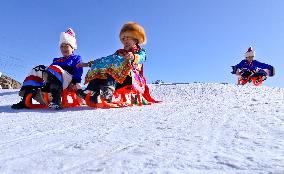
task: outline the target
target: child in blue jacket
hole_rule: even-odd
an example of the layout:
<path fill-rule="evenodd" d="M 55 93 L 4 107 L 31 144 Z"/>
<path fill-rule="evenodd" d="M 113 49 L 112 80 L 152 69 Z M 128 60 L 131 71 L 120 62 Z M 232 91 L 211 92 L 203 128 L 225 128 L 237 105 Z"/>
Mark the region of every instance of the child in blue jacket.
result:
<path fill-rule="evenodd" d="M 76 90 L 81 87 L 81 77 L 83 73 L 83 69 L 76 65 L 82 63 L 81 56 L 73 54 L 76 48 L 77 50 L 77 45 L 74 31 L 70 27 L 66 32 L 62 32 L 60 36 L 60 49 L 63 57 L 58 58 L 54 58 L 52 64 L 46 68 L 44 65 L 40 65 L 33 68 L 30 74 L 26 77 L 24 81 L 21 89 L 19 95 L 23 97 L 20 102 L 11 106 L 11 108 L 15 109 L 19 109 L 26 108 L 25 102 L 26 98 L 29 93 L 34 93 L 33 98 L 37 99 L 39 93 L 39 89 L 44 90 L 51 93 L 52 97 L 52 100 L 49 105 L 49 108 L 56 109 L 62 109 L 61 102 L 61 96 L 63 89 L 69 88 Z"/>
<path fill-rule="evenodd" d="M 243 60 L 238 64 L 234 66 L 233 65 L 233 70 L 232 74 L 234 74 L 242 76 L 242 78 L 246 78 L 249 76 L 261 76 L 265 78 L 267 77 L 265 76 L 274 76 L 275 72 L 275 71 L 274 67 L 268 64 L 262 63 L 256 60 L 254 60 L 255 54 L 255 53 L 252 48 L 250 46 L 245 54 L 245 59 Z"/>

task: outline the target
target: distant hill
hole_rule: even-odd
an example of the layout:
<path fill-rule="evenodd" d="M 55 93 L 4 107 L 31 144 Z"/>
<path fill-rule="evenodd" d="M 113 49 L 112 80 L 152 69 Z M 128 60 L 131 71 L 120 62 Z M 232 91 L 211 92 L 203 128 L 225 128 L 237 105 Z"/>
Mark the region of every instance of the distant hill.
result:
<path fill-rule="evenodd" d="M 7 76 L 3 75 L 0 72 L 0 89 L 19 89 L 21 87 L 21 83 Z"/>

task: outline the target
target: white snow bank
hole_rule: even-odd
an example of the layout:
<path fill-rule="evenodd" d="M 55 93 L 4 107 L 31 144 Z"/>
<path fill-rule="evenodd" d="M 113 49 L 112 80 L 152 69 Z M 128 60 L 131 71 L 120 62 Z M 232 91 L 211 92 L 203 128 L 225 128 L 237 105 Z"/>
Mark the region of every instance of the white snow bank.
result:
<path fill-rule="evenodd" d="M 150 106 L 135 107 L 115 109 L 96 109 L 85 107 L 66 109 L 62 111 L 40 110 L 23 110 L 17 111 L 9 109 L 11 104 L 17 102 L 19 98 L 16 90 L 0 90 L 0 173 L 204 173 L 208 174 L 247 173 L 284 173 L 284 89 L 276 88 L 210 84 L 202 84 L 161 85 L 151 85 L 150 88 L 155 98 L 163 100 L 162 104 L 157 104 Z"/>

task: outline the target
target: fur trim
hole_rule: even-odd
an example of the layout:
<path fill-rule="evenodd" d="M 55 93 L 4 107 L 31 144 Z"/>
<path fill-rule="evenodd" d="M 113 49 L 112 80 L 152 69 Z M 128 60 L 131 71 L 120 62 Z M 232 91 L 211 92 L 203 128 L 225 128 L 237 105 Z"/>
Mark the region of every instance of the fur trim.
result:
<path fill-rule="evenodd" d="M 138 40 L 138 44 L 146 44 L 147 40 L 146 35 L 144 28 L 137 23 L 133 22 L 129 22 L 125 24 L 124 24 L 120 32 L 120 39 L 122 42 L 122 37 L 124 36 L 128 36 Z"/>
<path fill-rule="evenodd" d="M 253 56 L 254 57 L 255 56 L 255 52 L 253 51 L 249 52 L 247 52 L 245 53 L 245 57 L 248 57 Z"/>
<path fill-rule="evenodd" d="M 71 45 L 73 49 L 77 49 L 77 44 L 75 36 L 70 35 L 69 33 L 63 32 L 60 34 L 60 38 L 59 45 L 61 45 L 63 43 Z"/>

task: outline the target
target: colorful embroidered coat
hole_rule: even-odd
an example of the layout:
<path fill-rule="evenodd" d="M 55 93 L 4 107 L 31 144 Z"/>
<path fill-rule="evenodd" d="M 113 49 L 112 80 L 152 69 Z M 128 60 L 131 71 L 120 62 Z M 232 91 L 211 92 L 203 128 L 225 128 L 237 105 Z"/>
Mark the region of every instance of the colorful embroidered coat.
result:
<path fill-rule="evenodd" d="M 127 51 L 123 49 L 117 50 L 114 54 L 94 60 L 93 64 L 87 74 L 85 78 L 85 84 L 89 83 L 89 81 L 96 79 L 106 79 L 108 74 L 112 76 L 118 83 L 122 83 L 129 74 L 130 77 L 132 73 L 130 73 L 131 70 L 140 71 L 141 71 L 142 65 L 143 63 L 146 59 L 146 50 L 141 48 L 138 45 L 138 47 L 131 50 L 131 51 L 134 55 L 134 59 L 133 61 L 126 59 L 120 55 L 127 53 Z"/>

